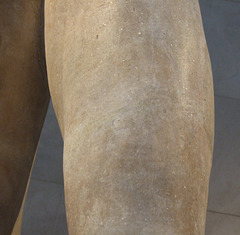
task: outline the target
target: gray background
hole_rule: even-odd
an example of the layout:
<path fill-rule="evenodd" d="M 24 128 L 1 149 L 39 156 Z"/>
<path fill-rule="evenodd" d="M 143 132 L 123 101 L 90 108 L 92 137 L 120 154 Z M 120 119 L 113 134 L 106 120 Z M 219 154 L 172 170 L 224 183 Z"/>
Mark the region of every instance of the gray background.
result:
<path fill-rule="evenodd" d="M 215 145 L 213 167 L 211 177 L 206 232 L 207 235 L 235 235 L 240 234 L 240 0 L 200 0 L 206 36 L 209 48 L 212 64 L 214 78 L 215 94 L 215 112 L 216 116 Z M 65 213 L 63 183 L 62 164 L 62 147 L 63 145 L 60 133 L 51 103 L 48 112 L 42 133 L 36 159 L 33 170 L 25 206 L 23 220 L 22 235 L 67 235 L 67 230 Z"/>

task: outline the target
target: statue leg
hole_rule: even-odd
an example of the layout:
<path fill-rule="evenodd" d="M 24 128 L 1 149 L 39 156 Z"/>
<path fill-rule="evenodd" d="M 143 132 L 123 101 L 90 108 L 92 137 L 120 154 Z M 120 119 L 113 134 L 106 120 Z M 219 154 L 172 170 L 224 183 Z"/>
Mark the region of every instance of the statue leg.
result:
<path fill-rule="evenodd" d="M 23 212 L 25 202 L 28 190 L 30 180 L 30 176 L 31 174 L 30 172 L 29 177 L 26 189 L 25 188 L 25 192 L 22 202 L 19 213 L 18 214 L 18 215 L 13 228 L 12 233 L 11 235 L 21 235 L 22 222 Z"/>
<path fill-rule="evenodd" d="M 64 140 L 64 182 L 69 235 L 84 234 L 204 234 L 208 193 L 209 178 L 212 159 L 214 119 L 213 91 L 211 69 L 198 2 L 197 0 L 169 1 L 158 0 L 104 1 L 75 0 L 54 2 L 47 0 L 45 10 L 46 53 L 50 90 Z"/>
<path fill-rule="evenodd" d="M 26 189 L 37 145 L 44 120 L 49 100 L 49 95 L 44 58 L 43 27 L 43 1 L 1 1 L 0 6 L 0 83 L 0 183 L 0 234 L 9 235 L 11 233 L 18 215 Z M 20 232 L 21 212 L 14 230 L 15 234 Z"/>

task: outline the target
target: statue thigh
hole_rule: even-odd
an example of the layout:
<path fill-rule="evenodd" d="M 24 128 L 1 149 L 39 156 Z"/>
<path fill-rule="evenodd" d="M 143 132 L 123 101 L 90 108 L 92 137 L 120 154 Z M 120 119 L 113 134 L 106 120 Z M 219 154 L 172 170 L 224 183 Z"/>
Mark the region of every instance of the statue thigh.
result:
<path fill-rule="evenodd" d="M 43 7 L 41 1 L 1 1 L 0 6 L 0 100 L 0 192 L 0 234 L 8 235 L 12 232 L 16 218 L 17 220 L 13 234 L 20 234 L 21 226 L 22 203 L 26 189 L 36 149 L 47 108 L 49 100 L 49 92 L 44 61 L 43 28 Z"/>
<path fill-rule="evenodd" d="M 116 1 L 60 0 L 55 2 L 47 0 L 45 7 L 45 16 L 46 54 L 49 84 L 53 102 L 64 140 L 64 180 L 68 227 L 70 235 L 85 234 L 204 234 L 210 170 L 212 161 L 214 116 L 213 91 L 211 69 L 202 23 L 198 1 L 177 1 L 149 0 Z"/>

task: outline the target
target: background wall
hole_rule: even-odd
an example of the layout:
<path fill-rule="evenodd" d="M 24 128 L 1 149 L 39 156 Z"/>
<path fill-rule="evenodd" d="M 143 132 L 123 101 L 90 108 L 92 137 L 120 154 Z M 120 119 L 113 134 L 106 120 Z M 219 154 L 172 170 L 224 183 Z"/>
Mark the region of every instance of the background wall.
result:
<path fill-rule="evenodd" d="M 212 64 L 214 78 L 215 92 L 215 106 L 216 118 L 215 145 L 213 167 L 211 176 L 206 233 L 208 235 L 233 235 L 240 234 L 240 0 L 200 0 L 206 36 L 209 48 Z M 63 144 L 52 106 L 52 104 L 50 104 L 42 134 L 32 175 L 29 190 L 26 201 L 23 220 L 22 235 L 67 235 L 67 230 L 65 213 L 63 183 L 62 164 L 62 148 Z"/>
<path fill-rule="evenodd" d="M 216 120 L 214 157 L 210 183 L 209 199 L 206 232 L 207 235 L 235 235 L 240 234 L 240 0 L 200 0 L 201 5 L 205 31 L 212 63 L 215 91 L 215 116 Z"/>

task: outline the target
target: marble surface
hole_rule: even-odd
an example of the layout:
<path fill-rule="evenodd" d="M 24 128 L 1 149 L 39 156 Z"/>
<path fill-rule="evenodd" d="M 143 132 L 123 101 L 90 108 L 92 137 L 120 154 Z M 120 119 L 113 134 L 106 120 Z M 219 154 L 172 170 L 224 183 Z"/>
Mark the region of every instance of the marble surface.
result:
<path fill-rule="evenodd" d="M 240 234 L 240 127 L 240 45 L 239 41 L 240 35 L 240 0 L 200 0 L 205 30 L 211 58 L 214 78 L 215 93 L 216 115 L 215 144 L 213 166 L 211 176 L 206 231 L 206 235 L 233 235 Z M 22 235 L 30 235 L 34 234 L 39 235 L 67 235 L 67 230 L 64 201 L 62 165 L 62 140 L 55 116 L 53 110 L 52 105 L 50 104 L 45 124 L 43 129 L 26 201 L 23 220 Z"/>

